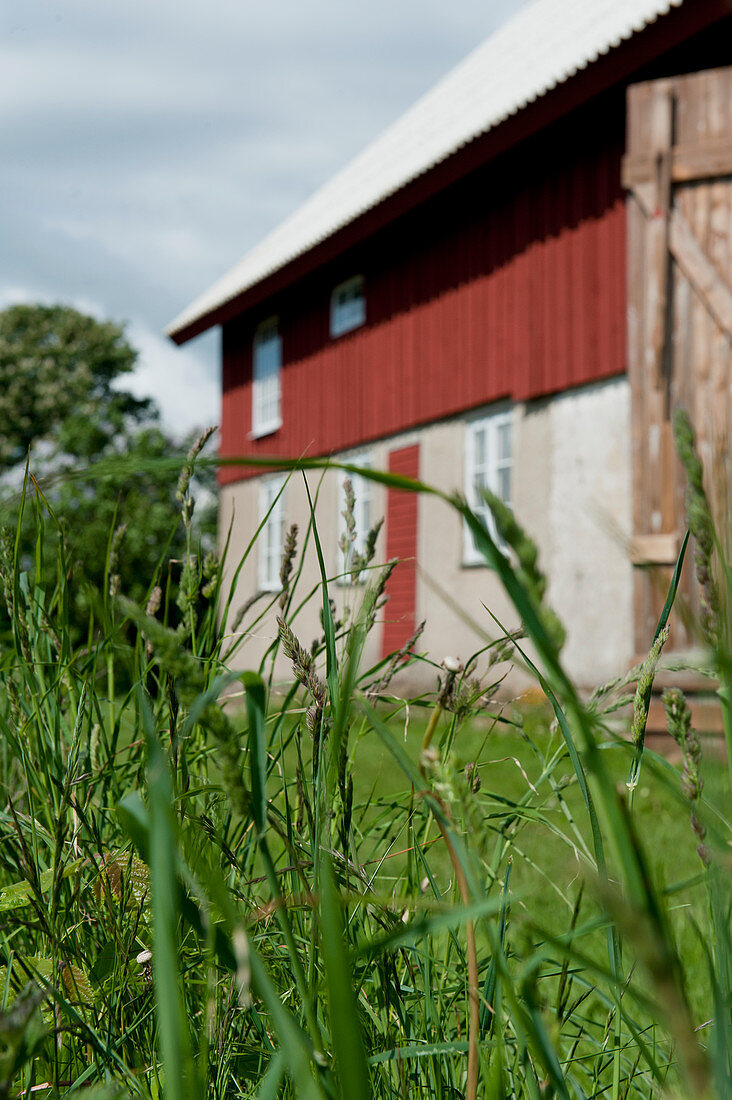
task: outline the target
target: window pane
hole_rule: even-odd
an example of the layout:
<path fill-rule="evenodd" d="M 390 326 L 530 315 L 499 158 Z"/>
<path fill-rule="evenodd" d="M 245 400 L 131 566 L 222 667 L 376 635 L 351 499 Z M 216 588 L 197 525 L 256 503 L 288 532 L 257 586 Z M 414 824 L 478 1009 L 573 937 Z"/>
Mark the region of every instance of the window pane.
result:
<path fill-rule="evenodd" d="M 467 424 L 465 485 L 467 497 L 477 515 L 482 519 L 491 535 L 497 538 L 492 511 L 484 501 L 481 490 L 488 489 L 510 507 L 511 502 L 512 428 L 511 414 L 501 411 Z M 480 559 L 472 535 L 466 526 L 464 541 L 465 561 L 477 563 Z"/>
<path fill-rule="evenodd" d="M 253 350 L 252 426 L 255 433 L 267 430 L 274 430 L 279 426 L 281 418 L 281 388 L 280 384 L 281 362 L 281 340 L 278 333 L 276 320 L 272 319 L 260 326 L 255 335 Z"/>
<path fill-rule="evenodd" d="M 510 484 L 510 467 L 503 467 L 497 471 L 497 483 L 496 494 L 504 503 L 509 504 L 511 499 Z"/>
<path fill-rule="evenodd" d="M 366 317 L 366 308 L 363 278 L 359 276 L 344 283 L 334 289 L 331 299 L 330 331 L 332 338 L 341 335 L 364 324 Z"/>
<path fill-rule="evenodd" d="M 487 434 L 486 430 L 482 428 L 477 428 L 474 434 L 474 462 L 476 469 L 484 470 L 487 460 Z"/>
<path fill-rule="evenodd" d="M 503 420 L 498 427 L 498 458 L 503 461 L 510 460 L 511 452 L 511 426 L 510 421 Z"/>

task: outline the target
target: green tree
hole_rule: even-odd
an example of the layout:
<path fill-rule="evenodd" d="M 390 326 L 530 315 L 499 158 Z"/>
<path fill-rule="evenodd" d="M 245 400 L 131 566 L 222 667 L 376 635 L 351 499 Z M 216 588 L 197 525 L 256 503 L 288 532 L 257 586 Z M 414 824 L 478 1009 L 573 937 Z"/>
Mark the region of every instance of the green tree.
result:
<path fill-rule="evenodd" d="M 117 380 L 133 371 L 138 355 L 126 340 L 123 327 L 108 321 L 101 322 L 64 305 L 22 305 L 0 311 L 0 421 L 3 427 L 0 437 L 0 472 L 24 460 L 29 447 L 42 440 L 49 441 L 57 452 L 84 459 L 95 459 L 109 443 L 134 424 L 157 418 L 157 411 L 151 399 L 141 400 L 113 385 Z"/>
<path fill-rule="evenodd" d="M 59 521 L 73 571 L 74 613 L 80 629 L 84 628 L 90 590 L 100 591 L 104 578 L 109 545 L 114 531 L 114 583 L 122 593 L 141 601 L 155 579 L 178 581 L 187 540 L 176 495 L 177 463 L 182 465 L 189 440 L 177 444 L 160 427 L 158 410 L 153 400 L 136 398 L 120 384 L 136 365 L 137 353 L 128 342 L 122 326 L 98 320 L 65 306 L 19 305 L 0 313 L 0 475 L 5 485 L 0 523 L 11 527 L 17 520 L 22 467 L 30 450 L 30 468 L 40 479 L 44 494 Z M 211 548 L 215 534 L 214 473 L 206 469 L 198 473 L 197 489 L 208 505 L 195 514 L 194 540 Z M 79 471 L 91 466 L 94 477 L 77 477 Z M 30 535 L 25 550 L 29 564 L 33 559 Z"/>

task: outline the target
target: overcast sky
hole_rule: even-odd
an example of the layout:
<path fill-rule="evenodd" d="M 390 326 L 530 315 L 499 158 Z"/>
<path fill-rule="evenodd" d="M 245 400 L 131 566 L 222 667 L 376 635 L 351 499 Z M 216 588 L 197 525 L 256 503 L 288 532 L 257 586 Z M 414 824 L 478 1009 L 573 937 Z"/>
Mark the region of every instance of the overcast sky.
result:
<path fill-rule="evenodd" d="M 159 400 L 167 426 L 178 433 L 219 419 L 218 334 L 208 334 L 179 350 L 162 336 L 163 326 L 520 6 L 523 0 L 297 0 L 7 0 L 1 0 L 0 11 L 0 307 L 16 301 L 61 301 L 128 325 L 128 335 L 142 355 L 133 388 Z"/>

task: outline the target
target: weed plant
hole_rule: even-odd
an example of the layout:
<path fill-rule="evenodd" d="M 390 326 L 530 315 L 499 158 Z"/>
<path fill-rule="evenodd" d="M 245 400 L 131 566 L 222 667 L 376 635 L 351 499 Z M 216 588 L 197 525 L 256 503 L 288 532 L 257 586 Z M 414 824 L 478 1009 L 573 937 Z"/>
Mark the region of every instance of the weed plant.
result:
<path fill-rule="evenodd" d="M 377 667 L 363 667 L 364 641 L 380 615 L 389 565 L 376 567 L 376 535 L 350 567 L 369 571 L 358 606 L 346 624 L 335 623 L 315 521 L 299 546 L 291 530 L 279 593 L 246 602 L 235 633 L 228 633 L 235 589 L 224 592 L 221 563 L 192 543 L 190 483 L 199 452 L 193 448 L 177 486 L 187 547 L 174 621 L 164 576 L 151 576 L 145 606 L 128 601 L 115 580 L 113 540 L 103 590 L 89 593 L 90 616 L 84 645 L 74 644 L 69 627 L 71 565 L 40 492 L 23 494 L 36 526 L 35 560 L 23 560 L 12 532 L 1 543 L 0 576 L 14 634 L 1 658 L 0 727 L 0 1097 L 306 1098 L 312 1100 L 390 1098 L 730 1096 L 730 789 L 720 768 L 706 790 L 700 744 L 681 693 L 667 696 L 669 723 L 683 756 L 680 769 L 645 749 L 644 738 L 650 694 L 684 551 L 647 661 L 631 675 L 583 700 L 562 668 L 560 620 L 548 607 L 534 546 L 500 502 L 490 499 L 504 553 L 461 498 L 449 498 L 513 602 L 520 633 L 493 626 L 494 640 L 464 666 L 446 661 L 434 694 L 398 700 L 393 677 L 420 659 L 418 638 Z M 716 544 L 688 430 L 680 424 L 681 449 L 691 473 L 698 570 L 707 598 L 703 630 L 723 701 L 732 679 L 727 610 L 732 590 L 727 562 L 713 560 Z M 547 719 L 499 705 L 495 692 L 508 658 L 530 672 L 548 705 Z M 300 563 L 308 547 L 321 563 L 322 637 L 297 637 Z M 246 632 L 279 615 L 278 638 L 258 668 L 247 670 Z M 416 492 L 435 493 L 429 486 L 364 469 L 361 475 Z M 617 707 L 632 701 L 631 739 L 617 735 Z M 283 688 L 274 678 L 275 659 L 288 661 L 293 674 Z M 297 479 L 320 464 L 301 462 L 291 468 Z"/>

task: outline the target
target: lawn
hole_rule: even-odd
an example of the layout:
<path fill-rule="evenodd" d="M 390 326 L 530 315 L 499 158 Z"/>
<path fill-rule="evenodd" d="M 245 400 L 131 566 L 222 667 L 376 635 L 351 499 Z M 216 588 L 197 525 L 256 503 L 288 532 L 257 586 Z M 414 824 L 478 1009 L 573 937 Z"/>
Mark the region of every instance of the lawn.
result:
<path fill-rule="evenodd" d="M 724 1096 L 731 1094 L 728 770 L 708 754 L 702 761 L 680 697 L 668 701 L 684 767 L 643 750 L 644 708 L 661 642 L 624 688 L 635 698 L 632 719 L 602 718 L 609 696 L 584 701 L 562 671 L 559 623 L 545 605 L 535 552 L 510 516 L 498 516 L 515 561 L 497 550 L 480 524 L 475 536 L 515 602 L 541 668 L 529 704 L 482 704 L 461 671 L 445 669 L 437 689 L 415 701 L 360 690 L 358 660 L 380 596 L 378 570 L 347 633 L 336 639 L 327 599 L 323 600 L 324 644 L 316 654 L 302 648 L 286 622 L 294 594 L 283 590 L 279 647 L 290 659 L 292 678 L 274 692 L 255 671 L 232 673 L 221 622 L 223 571 L 191 556 L 180 622 L 169 622 L 170 595 L 146 609 L 121 596 L 97 593 L 85 638 L 76 635 L 68 615 L 69 571 L 59 555 L 54 576 L 35 581 L 17 555 L 0 563 L 11 628 L 2 654 L 0 860 L 0 1096 L 97 1097 L 367 1100 L 374 1098 L 585 1097 Z M 717 671 L 724 680 L 726 651 L 720 642 Z"/>

